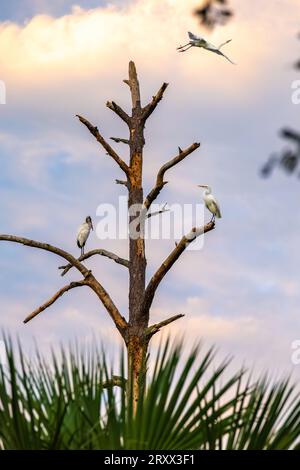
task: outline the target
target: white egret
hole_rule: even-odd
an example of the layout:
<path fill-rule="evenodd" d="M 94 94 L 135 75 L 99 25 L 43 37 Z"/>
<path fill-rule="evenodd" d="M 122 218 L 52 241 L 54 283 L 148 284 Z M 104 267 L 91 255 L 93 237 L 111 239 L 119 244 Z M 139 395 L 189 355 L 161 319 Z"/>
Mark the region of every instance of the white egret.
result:
<path fill-rule="evenodd" d="M 178 47 L 177 50 L 180 52 L 184 52 L 191 48 L 192 47 L 199 47 L 215 53 L 224 57 L 230 62 L 233 64 L 235 63 L 228 58 L 220 49 L 225 45 L 232 41 L 231 39 L 223 43 L 218 47 L 215 46 L 207 41 L 203 38 L 199 36 L 197 36 L 190 32 L 188 32 L 188 33 L 190 40 L 187 44 Z"/>
<path fill-rule="evenodd" d="M 213 195 L 211 193 L 211 188 L 207 185 L 198 185 L 198 187 L 205 188 L 205 190 L 203 194 L 204 201 L 207 208 L 213 215 L 211 221 L 215 221 L 215 217 L 220 218 L 221 218 L 221 213 L 219 205 L 217 201 Z"/>
<path fill-rule="evenodd" d="M 77 234 L 77 244 L 78 246 L 81 250 L 81 257 L 84 253 L 84 249 L 85 245 L 90 233 L 91 229 L 93 230 L 93 225 L 92 220 L 90 216 L 89 216 L 85 218 L 87 219 L 86 220 L 79 228 Z"/>

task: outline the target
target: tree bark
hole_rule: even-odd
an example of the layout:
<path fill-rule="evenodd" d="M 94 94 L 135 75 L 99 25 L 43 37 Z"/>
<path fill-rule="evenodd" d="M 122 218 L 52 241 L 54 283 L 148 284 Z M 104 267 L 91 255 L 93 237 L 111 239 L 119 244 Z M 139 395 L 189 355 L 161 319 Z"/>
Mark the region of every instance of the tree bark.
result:
<path fill-rule="evenodd" d="M 144 136 L 144 123 L 140 95 L 140 89 L 135 66 L 133 62 L 129 63 L 129 80 L 125 82 L 129 85 L 131 91 L 132 105 L 132 115 L 129 128 L 130 132 L 129 143 L 130 148 L 129 193 L 128 201 L 129 221 L 130 225 L 129 234 L 129 323 L 127 343 L 128 353 L 128 378 L 130 382 L 129 386 L 133 392 L 134 410 L 138 400 L 140 383 L 144 380 L 143 376 L 145 372 L 143 365 L 147 348 L 146 339 L 144 335 L 145 328 L 148 326 L 149 316 L 149 311 L 142 311 L 145 289 L 146 264 L 144 234 L 144 224 L 139 219 L 143 203 L 143 189 L 142 184 Z"/>

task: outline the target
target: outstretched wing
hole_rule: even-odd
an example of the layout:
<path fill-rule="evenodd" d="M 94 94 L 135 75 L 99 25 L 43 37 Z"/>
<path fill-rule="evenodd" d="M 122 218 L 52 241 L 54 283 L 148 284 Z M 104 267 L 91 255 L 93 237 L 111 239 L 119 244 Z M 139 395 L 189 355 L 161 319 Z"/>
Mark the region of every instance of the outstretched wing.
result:
<path fill-rule="evenodd" d="M 232 39 L 230 39 L 220 44 L 218 48 L 219 49 L 232 41 Z"/>
<path fill-rule="evenodd" d="M 204 47 L 208 50 L 224 57 L 225 58 L 231 63 L 235 65 L 235 64 L 231 59 L 218 49 L 211 45 L 207 46 L 209 47 Z"/>

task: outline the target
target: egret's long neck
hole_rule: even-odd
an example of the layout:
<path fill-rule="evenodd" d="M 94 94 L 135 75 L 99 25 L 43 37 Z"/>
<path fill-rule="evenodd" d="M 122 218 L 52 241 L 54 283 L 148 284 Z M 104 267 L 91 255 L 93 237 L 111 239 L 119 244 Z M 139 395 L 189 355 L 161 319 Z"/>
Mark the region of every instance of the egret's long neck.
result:
<path fill-rule="evenodd" d="M 207 195 L 211 194 L 211 188 L 209 187 L 205 189 L 204 194 Z"/>

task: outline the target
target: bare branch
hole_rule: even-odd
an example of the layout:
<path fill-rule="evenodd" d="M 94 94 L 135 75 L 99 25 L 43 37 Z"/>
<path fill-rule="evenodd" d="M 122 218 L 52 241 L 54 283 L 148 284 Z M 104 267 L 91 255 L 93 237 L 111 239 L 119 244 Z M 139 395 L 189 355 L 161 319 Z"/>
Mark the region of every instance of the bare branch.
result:
<path fill-rule="evenodd" d="M 110 139 L 117 143 L 123 143 L 129 145 L 130 141 L 127 139 L 114 137 L 110 137 Z"/>
<path fill-rule="evenodd" d="M 127 189 L 129 189 L 129 185 L 128 181 L 116 179 L 115 182 L 116 184 L 123 185 L 127 187 Z"/>
<path fill-rule="evenodd" d="M 158 332 L 159 332 L 162 327 L 166 326 L 175 321 L 185 316 L 184 314 L 179 314 L 165 320 L 161 322 L 148 327 L 145 332 L 145 334 L 147 337 L 151 337 Z"/>
<path fill-rule="evenodd" d="M 125 378 L 118 376 L 113 375 L 112 378 L 103 383 L 102 386 L 104 388 L 110 388 L 116 386 L 120 387 L 121 388 L 126 389 L 127 380 Z"/>
<path fill-rule="evenodd" d="M 159 181 L 158 177 L 157 176 L 156 184 L 154 187 L 147 196 L 144 202 L 144 205 L 147 211 L 150 207 L 152 203 L 158 196 L 165 185 L 168 184 L 168 181 Z"/>
<path fill-rule="evenodd" d="M 99 132 L 98 128 L 93 126 L 88 120 L 83 117 L 79 115 L 76 115 L 80 121 L 82 123 L 87 127 L 90 132 L 102 146 L 106 151 L 108 155 L 112 157 L 113 159 L 126 174 L 130 173 L 129 172 L 129 168 L 128 165 L 124 162 L 114 150 L 106 141 Z"/>
<path fill-rule="evenodd" d="M 78 270 L 83 276 L 85 279 L 91 275 L 91 271 L 87 269 L 84 265 L 80 263 L 81 262 L 67 252 L 57 247 L 53 246 L 49 244 L 43 243 L 22 237 L 15 236 L 9 235 L 0 235 L 0 241 L 6 241 L 13 242 L 27 246 L 44 250 L 55 254 L 63 258 L 67 261 L 73 266 L 77 268 Z"/>
<path fill-rule="evenodd" d="M 165 91 L 168 86 L 168 83 L 163 83 L 163 84 L 155 96 L 153 96 L 152 100 L 147 106 L 143 108 L 143 120 L 146 121 L 156 108 L 158 104 L 162 99 Z"/>
<path fill-rule="evenodd" d="M 88 285 L 86 281 L 82 281 L 78 282 L 72 282 L 64 287 L 62 288 L 57 292 L 46 302 L 41 306 L 38 308 L 28 316 L 26 318 L 24 321 L 25 325 L 27 323 L 56 302 L 56 300 L 60 297 L 65 293 L 74 288 Z"/>
<path fill-rule="evenodd" d="M 163 165 L 160 169 L 157 175 L 156 183 L 154 187 L 147 196 L 145 200 L 144 205 L 148 211 L 152 203 L 158 196 L 162 189 L 163 189 L 164 185 L 168 183 L 167 181 L 163 181 L 165 172 L 183 160 L 198 148 L 200 147 L 200 143 L 195 143 L 190 146 L 187 149 L 183 150 L 179 147 L 179 151 L 178 155 Z"/>
<path fill-rule="evenodd" d="M 127 113 L 118 105 L 113 101 L 107 101 L 106 106 L 113 111 L 129 126 L 131 120 Z"/>
<path fill-rule="evenodd" d="M 198 228 L 194 227 L 187 235 L 183 236 L 179 243 L 175 247 L 168 257 L 164 261 L 156 272 L 152 277 L 146 289 L 144 299 L 143 310 L 147 312 L 150 308 L 156 291 L 160 283 L 169 270 L 170 270 L 182 253 L 184 252 L 188 245 L 201 235 L 214 229 L 215 225 L 215 221 L 211 221 L 202 227 Z"/>
<path fill-rule="evenodd" d="M 103 249 L 96 249 L 94 250 L 89 251 L 91 252 L 86 253 L 78 258 L 78 261 L 83 261 L 95 255 L 99 255 L 110 258 L 111 259 L 115 261 L 115 262 L 128 268 L 129 266 L 129 261 L 120 257 L 113 253 Z M 60 276 L 64 276 L 73 266 L 72 264 L 68 264 L 68 265 L 61 266 L 58 268 L 63 270 L 63 271 Z"/>
<path fill-rule="evenodd" d="M 147 214 L 147 218 L 151 218 L 152 217 L 168 211 L 171 209 L 166 208 L 167 204 L 167 202 L 162 208 L 161 210 L 157 211 Z"/>
<path fill-rule="evenodd" d="M 82 263 L 70 254 L 61 249 L 51 245 L 20 237 L 9 235 L 0 235 L 0 241 L 6 241 L 13 242 L 40 249 L 53 253 L 63 258 L 79 270 L 85 279 L 87 285 L 91 287 L 101 301 L 104 306 L 113 320 L 116 326 L 122 335 L 123 336 L 128 325 L 126 321 L 122 316 L 107 292 L 97 279 L 92 274 Z"/>
<path fill-rule="evenodd" d="M 140 109 L 141 105 L 140 92 L 139 82 L 138 79 L 135 65 L 133 61 L 129 61 L 129 80 L 123 80 L 130 88 L 132 100 L 132 108 L 135 109 Z"/>

